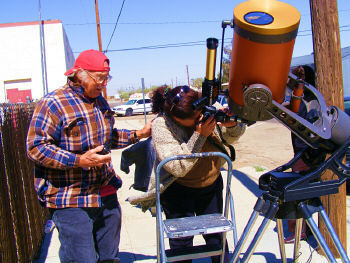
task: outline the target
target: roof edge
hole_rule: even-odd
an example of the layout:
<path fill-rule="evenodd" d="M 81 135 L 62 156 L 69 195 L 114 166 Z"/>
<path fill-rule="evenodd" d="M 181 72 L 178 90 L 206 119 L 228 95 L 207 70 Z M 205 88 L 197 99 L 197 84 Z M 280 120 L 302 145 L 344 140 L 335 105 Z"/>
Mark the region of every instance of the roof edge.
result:
<path fill-rule="evenodd" d="M 39 21 L 32 21 L 30 22 L 22 22 L 8 23 L 0 24 L 0 28 L 7 27 L 11 27 L 26 26 L 35 25 L 39 25 Z M 58 20 L 42 20 L 43 24 L 53 24 L 62 23 L 61 20 L 57 19 Z"/>

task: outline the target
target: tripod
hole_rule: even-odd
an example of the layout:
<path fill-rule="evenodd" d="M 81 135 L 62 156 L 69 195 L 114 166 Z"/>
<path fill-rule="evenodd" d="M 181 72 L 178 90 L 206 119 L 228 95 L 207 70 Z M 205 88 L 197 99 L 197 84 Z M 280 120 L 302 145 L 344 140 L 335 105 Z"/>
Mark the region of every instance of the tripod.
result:
<path fill-rule="evenodd" d="M 319 197 L 325 195 L 337 193 L 339 188 L 346 180 L 349 173 L 348 167 L 342 164 L 342 159 L 350 143 L 349 141 L 336 151 L 324 162 L 315 170 L 304 176 L 291 172 L 284 172 L 288 169 L 303 155 L 306 149 L 295 156 L 290 162 L 263 175 L 259 179 L 259 188 L 266 191 L 258 199 L 248 222 L 235 248 L 232 258 L 230 262 L 248 262 L 269 224 L 272 220 L 276 219 L 279 245 L 282 261 L 286 263 L 286 257 L 282 225 L 282 219 L 286 219 L 297 218 L 294 248 L 294 260 L 298 258 L 302 223 L 303 219 L 307 222 L 318 244 L 324 252 L 329 262 L 336 262 L 336 260 L 312 217 L 313 213 L 318 212 L 321 216 L 330 235 L 341 257 L 343 262 L 350 262 L 348 257 L 330 221 Z M 242 249 L 252 229 L 257 218 L 258 214 L 262 214 L 264 218 L 248 248 L 241 259 L 239 257 Z M 326 169 L 330 169 L 338 175 L 338 180 L 322 181 L 319 180 L 320 176 Z"/>

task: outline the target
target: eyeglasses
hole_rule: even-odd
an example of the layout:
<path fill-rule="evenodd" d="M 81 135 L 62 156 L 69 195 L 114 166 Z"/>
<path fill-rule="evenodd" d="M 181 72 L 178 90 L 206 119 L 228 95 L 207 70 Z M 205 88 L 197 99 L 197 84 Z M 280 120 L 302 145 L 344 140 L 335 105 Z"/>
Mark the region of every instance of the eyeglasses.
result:
<path fill-rule="evenodd" d="M 84 71 L 97 83 L 95 84 L 101 85 L 107 81 L 108 83 L 112 78 L 112 76 L 108 74 L 106 77 L 97 76 L 99 77 L 97 77 L 91 74 L 89 71 L 85 70 Z"/>
<path fill-rule="evenodd" d="M 171 112 L 174 107 L 174 106 L 178 104 L 178 102 L 182 99 L 182 95 L 183 93 L 187 93 L 190 89 L 190 87 L 188 86 L 182 86 L 180 90 L 174 97 L 172 101 L 172 104 L 170 110 Z"/>

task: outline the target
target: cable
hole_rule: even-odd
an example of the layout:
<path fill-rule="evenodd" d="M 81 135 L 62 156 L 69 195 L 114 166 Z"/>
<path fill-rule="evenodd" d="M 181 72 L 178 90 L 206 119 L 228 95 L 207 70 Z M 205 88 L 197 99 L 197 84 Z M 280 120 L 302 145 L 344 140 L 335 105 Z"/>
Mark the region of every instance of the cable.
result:
<path fill-rule="evenodd" d="M 117 52 L 128 51 L 139 50 L 156 49 L 160 49 L 176 47 L 186 47 L 203 45 L 207 42 L 203 41 L 195 41 L 191 42 L 187 42 L 177 43 L 158 45 L 155 45 L 138 47 L 132 48 L 116 49 L 108 50 L 109 43 L 106 50 L 104 51 L 105 53 L 110 52 Z M 298 33 L 297 37 L 312 36 L 312 33 L 304 34 L 298 34 L 301 32 L 305 32 L 310 31 L 312 30 L 303 30 L 298 32 Z M 233 38 L 226 38 L 224 44 L 232 41 Z M 342 32 L 350 31 L 350 29 L 343 29 L 339 31 Z M 348 27 L 350 27 L 350 25 L 343 25 L 345 26 L 341 26 L 341 28 Z M 78 51 L 73 51 L 73 53 L 81 53 Z M 113 35 L 113 33 L 111 37 L 112 39 Z"/>
<path fill-rule="evenodd" d="M 173 44 L 168 44 L 162 45 L 148 46 L 133 48 L 118 49 L 106 51 L 107 52 L 112 52 L 129 51 L 137 50 L 154 49 L 161 49 L 175 47 L 187 47 L 194 46 L 205 45 L 206 43 L 206 41 L 199 41 L 197 42 L 192 42 Z"/>
<path fill-rule="evenodd" d="M 189 24 L 208 23 L 221 23 L 221 21 L 217 20 L 209 20 L 207 21 L 204 20 L 200 21 L 174 21 L 156 22 L 122 22 L 118 24 L 129 25 L 154 25 L 173 24 Z M 67 26 L 77 26 L 90 25 L 94 25 L 97 23 L 92 22 L 90 23 L 68 23 L 64 25 Z M 109 25 L 115 23 L 110 22 L 106 22 L 104 23 L 100 23 L 101 25 L 104 24 Z"/>
<path fill-rule="evenodd" d="M 125 1 L 126 0 L 123 0 L 121 8 L 116 22 L 111 36 L 109 42 L 105 51 L 104 50 L 105 54 L 108 50 L 108 48 L 114 35 L 119 19 L 122 12 Z"/>
<path fill-rule="evenodd" d="M 205 45 L 205 43 L 196 43 L 194 44 L 190 44 L 172 45 L 168 45 L 148 46 L 132 48 L 118 49 L 105 50 L 104 52 L 106 53 L 109 52 L 113 52 L 130 51 L 139 50 L 156 49 L 160 49 L 176 47 L 189 47 L 194 46 Z M 79 53 L 82 51 L 73 51 L 73 53 Z"/>
<path fill-rule="evenodd" d="M 135 50 L 154 49 L 159 49 L 175 47 L 187 47 L 194 46 L 205 45 L 206 43 L 206 41 L 193 41 L 191 42 L 174 43 L 168 44 L 158 45 L 146 46 L 131 48 L 106 50 L 105 52 L 111 52 L 130 51 Z M 224 43 L 226 43 L 229 41 L 231 42 L 233 38 L 227 38 Z M 72 53 L 81 53 L 75 51 Z"/>
<path fill-rule="evenodd" d="M 199 21 L 174 21 L 154 22 L 122 22 L 119 24 L 130 25 L 134 25 L 132 24 L 139 25 L 155 25 L 160 24 L 158 25 L 167 24 L 187 24 L 206 23 L 220 23 L 223 21 L 221 20 L 203 20 Z M 94 25 L 97 23 L 92 22 L 90 23 L 68 23 L 64 25 L 67 26 L 77 26 L 90 25 Z M 338 13 L 342 12 L 346 12 L 350 11 L 350 9 L 345 9 L 343 10 L 338 10 Z M 106 22 L 104 23 L 100 23 L 101 25 L 104 24 L 115 24 L 111 22 Z M 310 14 L 303 14 L 300 16 L 310 16 Z"/>

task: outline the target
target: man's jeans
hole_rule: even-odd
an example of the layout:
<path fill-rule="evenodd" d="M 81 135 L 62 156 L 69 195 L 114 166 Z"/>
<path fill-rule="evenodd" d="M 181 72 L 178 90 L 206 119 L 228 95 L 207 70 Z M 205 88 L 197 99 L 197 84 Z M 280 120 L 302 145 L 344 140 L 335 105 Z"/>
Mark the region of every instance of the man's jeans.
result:
<path fill-rule="evenodd" d="M 102 198 L 102 207 L 96 208 L 76 208 L 50 209 L 52 214 L 52 218 L 59 232 L 59 238 L 61 245 L 59 252 L 60 261 L 64 263 L 71 262 L 75 262 L 94 263 L 106 260 L 111 260 L 118 259 L 120 235 L 121 223 L 121 209 L 116 195 L 110 195 Z"/>

